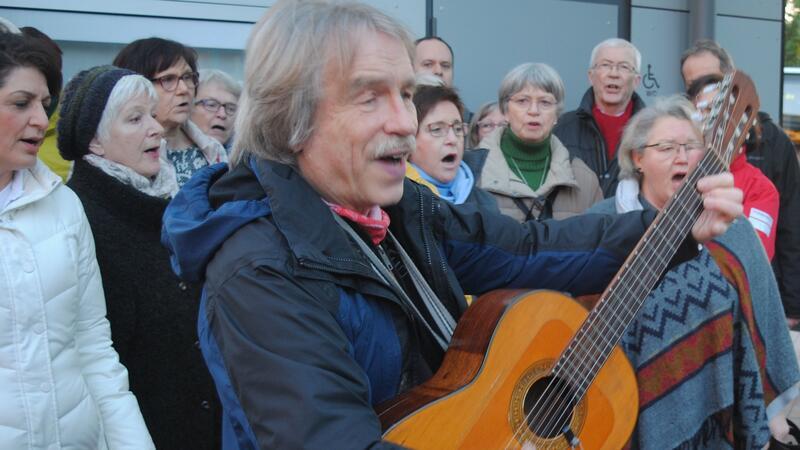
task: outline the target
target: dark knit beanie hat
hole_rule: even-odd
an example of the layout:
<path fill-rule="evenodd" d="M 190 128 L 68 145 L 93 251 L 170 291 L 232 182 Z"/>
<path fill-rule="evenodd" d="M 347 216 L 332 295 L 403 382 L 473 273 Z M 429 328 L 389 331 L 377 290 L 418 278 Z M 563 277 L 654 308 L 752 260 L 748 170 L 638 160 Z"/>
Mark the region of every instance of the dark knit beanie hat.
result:
<path fill-rule="evenodd" d="M 116 83 L 124 76 L 137 74 L 133 71 L 109 65 L 84 70 L 73 77 L 62 92 L 60 115 L 57 125 L 57 141 L 59 152 L 64 159 L 72 161 L 81 157 L 89 152 L 89 144 L 95 136 L 109 97 Z"/>

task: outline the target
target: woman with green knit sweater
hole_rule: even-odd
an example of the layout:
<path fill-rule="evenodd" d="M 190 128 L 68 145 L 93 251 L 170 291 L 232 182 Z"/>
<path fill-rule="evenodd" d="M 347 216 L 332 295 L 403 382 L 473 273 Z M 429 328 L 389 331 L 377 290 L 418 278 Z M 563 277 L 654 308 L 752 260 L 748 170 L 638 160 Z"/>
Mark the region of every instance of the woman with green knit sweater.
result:
<path fill-rule="evenodd" d="M 540 63 L 525 63 L 511 70 L 502 81 L 498 95 L 500 108 L 508 123 L 507 127 L 496 130 L 481 141 L 480 147 L 490 149 L 489 155 L 480 177 L 480 187 L 494 195 L 502 212 L 521 221 L 535 219 L 539 220 L 551 218 L 560 219 L 579 214 L 603 197 L 596 176 L 580 159 L 571 159 L 567 149 L 551 132 L 563 107 L 564 85 L 558 73 L 550 66 Z"/>

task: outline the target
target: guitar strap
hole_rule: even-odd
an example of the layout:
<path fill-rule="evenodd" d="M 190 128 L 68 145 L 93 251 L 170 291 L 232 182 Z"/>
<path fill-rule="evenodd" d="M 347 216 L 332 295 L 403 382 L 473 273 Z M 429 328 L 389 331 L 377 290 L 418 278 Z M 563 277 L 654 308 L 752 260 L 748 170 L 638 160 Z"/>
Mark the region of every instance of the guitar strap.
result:
<path fill-rule="evenodd" d="M 529 221 L 533 219 L 540 220 L 551 219 L 553 215 L 553 204 L 557 195 L 560 186 L 557 186 L 547 194 L 548 195 L 532 198 L 532 203 L 530 207 L 520 198 L 514 198 L 512 199 L 515 204 L 525 215 L 524 221 Z M 538 216 L 534 216 L 534 209 L 538 210 L 539 212 Z"/>
<path fill-rule="evenodd" d="M 388 237 L 396 249 L 409 274 L 423 304 L 433 320 L 435 329 L 423 315 L 412 300 L 404 290 L 390 269 L 378 257 L 375 253 L 346 221 L 333 212 L 333 217 L 337 222 L 351 237 L 369 260 L 374 271 L 400 298 L 411 310 L 432 336 L 443 351 L 447 349 L 455 328 L 455 320 L 430 287 L 411 259 L 390 231 L 387 232 Z"/>

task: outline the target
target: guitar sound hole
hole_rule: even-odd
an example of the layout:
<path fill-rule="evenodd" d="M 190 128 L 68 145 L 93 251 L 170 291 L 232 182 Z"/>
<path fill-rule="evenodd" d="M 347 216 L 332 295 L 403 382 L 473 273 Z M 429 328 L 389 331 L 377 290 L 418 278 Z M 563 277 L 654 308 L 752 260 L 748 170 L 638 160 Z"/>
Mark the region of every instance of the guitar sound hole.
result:
<path fill-rule="evenodd" d="M 573 400 L 573 391 L 565 381 L 552 376 L 548 376 L 539 379 L 531 387 L 526 394 L 523 406 L 528 427 L 535 435 L 546 439 L 553 438 L 561 434 L 561 430 L 572 420 L 575 404 Z"/>

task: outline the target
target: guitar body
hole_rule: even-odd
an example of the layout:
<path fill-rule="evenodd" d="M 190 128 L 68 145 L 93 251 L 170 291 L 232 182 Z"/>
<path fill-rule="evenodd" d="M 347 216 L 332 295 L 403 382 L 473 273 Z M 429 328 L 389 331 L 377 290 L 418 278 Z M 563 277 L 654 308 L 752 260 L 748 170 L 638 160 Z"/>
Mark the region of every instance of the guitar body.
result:
<path fill-rule="evenodd" d="M 706 154 L 659 213 L 589 313 L 571 298 L 552 292 L 493 291 L 474 302 L 459 321 L 440 369 L 429 381 L 377 407 L 386 440 L 415 449 L 485 449 L 552 448 L 619 449 L 625 446 L 635 425 L 638 409 L 638 391 L 634 372 L 621 350 L 615 346 L 637 315 L 647 297 L 701 213 L 703 201 L 695 187 L 700 177 L 725 171 L 755 122 L 759 104 L 751 78 L 736 70 L 724 76 L 703 126 Z"/>
<path fill-rule="evenodd" d="M 587 316 L 587 311 L 568 296 L 548 291 L 522 292 L 505 290 L 492 292 L 475 301 L 460 320 L 440 369 L 429 381 L 377 407 L 384 431 L 384 439 L 413 449 L 491 449 L 520 448 L 525 441 L 539 448 L 570 448 L 564 436 L 527 425 L 526 416 L 533 408 L 542 415 L 541 390 L 551 378 L 551 369 Z M 615 348 L 584 396 L 574 408 L 549 405 L 547 410 L 566 412 L 570 429 L 587 449 L 620 449 L 626 444 L 635 425 L 638 408 L 637 384 L 632 367 L 620 349 Z"/>

